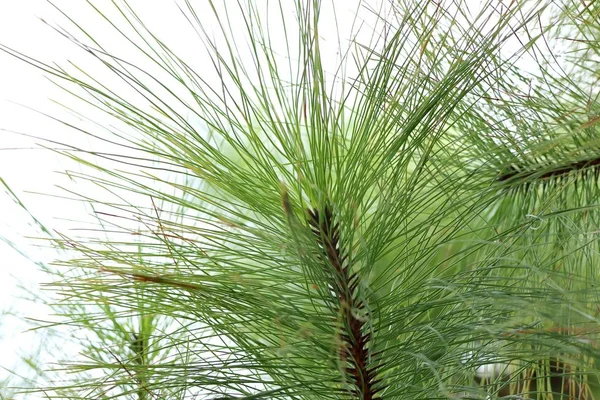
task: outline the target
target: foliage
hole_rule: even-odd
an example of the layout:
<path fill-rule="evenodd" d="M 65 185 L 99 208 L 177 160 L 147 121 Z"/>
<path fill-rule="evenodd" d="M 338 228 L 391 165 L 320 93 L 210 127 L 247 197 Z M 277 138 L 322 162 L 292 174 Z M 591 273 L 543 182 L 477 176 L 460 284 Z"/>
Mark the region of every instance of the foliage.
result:
<path fill-rule="evenodd" d="M 91 205 L 96 225 L 73 234 L 44 232 L 65 256 L 46 268 L 53 281 L 46 286 L 61 299 L 52 305 L 83 350 L 77 355 L 70 354 L 39 383 L 38 393 L 58 398 L 355 399 L 438 399 L 520 395 L 538 398 L 592 399 L 596 390 L 598 323 L 597 179 L 599 170 L 597 73 L 600 8 L 596 2 L 487 2 L 474 11 L 465 1 L 402 1 L 359 7 L 349 47 L 337 42 L 338 60 L 332 74 L 320 32 L 337 13 L 328 2 L 210 2 L 207 9 L 186 0 L 177 3 L 195 42 L 189 55 L 179 54 L 143 23 L 142 14 L 125 1 L 89 7 L 129 49 L 117 52 L 58 7 L 69 27 L 54 30 L 73 42 L 113 79 L 72 64 L 67 67 L 46 64 L 4 45 L 0 49 L 38 68 L 86 107 L 105 113 L 111 124 L 86 123 L 85 111 L 69 108 L 81 118 L 81 124 L 63 123 L 91 140 L 90 148 L 55 149 L 79 164 L 80 170 L 66 172 L 73 183 L 67 195 Z M 491 365 L 505 369 L 493 375 L 481 372 Z M 358 29 L 361 13 L 372 25 Z M 564 46 L 564 53 L 553 52 L 551 46 Z"/>

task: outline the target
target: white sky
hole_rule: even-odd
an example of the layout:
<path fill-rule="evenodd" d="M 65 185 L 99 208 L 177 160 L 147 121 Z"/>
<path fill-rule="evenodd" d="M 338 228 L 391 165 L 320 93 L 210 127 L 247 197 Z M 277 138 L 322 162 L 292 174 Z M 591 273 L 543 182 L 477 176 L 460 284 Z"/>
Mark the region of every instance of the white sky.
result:
<path fill-rule="evenodd" d="M 15 131 L 71 143 L 80 143 L 86 140 L 36 112 L 11 102 L 23 104 L 35 110 L 51 112 L 54 116 L 68 118 L 48 99 L 54 99 L 74 104 L 64 93 L 55 87 L 36 70 L 0 51 L 0 130 L 0 175 L 25 202 L 35 216 L 54 229 L 67 230 L 74 224 L 61 218 L 68 218 L 74 221 L 88 219 L 89 210 L 79 204 L 62 199 L 28 193 L 28 191 L 60 194 L 56 186 L 65 182 L 65 178 L 56 172 L 78 167 L 50 151 L 35 149 L 42 142 L 11 133 Z M 41 17 L 50 22 L 65 20 L 44 0 L 0 0 L 0 43 L 47 62 L 57 61 L 63 66 L 66 60 L 74 60 L 88 66 L 87 72 L 94 71 L 72 44 L 61 38 L 37 18 Z M 21 315 L 47 317 L 48 310 L 17 298 L 22 292 L 16 286 L 20 282 L 36 291 L 39 283 L 47 280 L 33 263 L 0 241 L 0 309 L 14 308 Z M 179 53 L 193 52 L 199 44 L 197 40 L 192 40 L 177 10 L 170 1 L 158 2 L 146 0 L 137 0 L 128 2 L 140 12 L 145 23 Z M 4 194 L 0 192 L 0 236 L 11 240 L 35 260 L 51 261 L 54 256 L 53 252 L 31 246 L 32 241 L 23 237 L 37 234 L 28 217 Z M 31 336 L 16 334 L 25 327 L 14 319 L 0 320 L 0 366 L 11 367 L 17 362 L 19 354 L 35 351 Z M 113 52 L 126 51 L 122 41 L 108 31 L 90 11 L 85 1 L 59 0 L 55 2 L 97 36 L 103 36 L 113 47 Z M 340 13 L 338 17 L 342 30 L 349 30 L 358 1 L 338 0 L 336 4 Z M 324 46 L 332 46 L 322 51 L 335 66 L 337 44 L 335 40 L 326 40 Z M 335 24 L 324 24 L 320 32 L 325 38 L 334 36 Z M 102 5 L 111 4 L 109 0 L 93 2 Z M 195 68 L 203 68 L 200 62 Z M 0 372 L 0 378 L 6 375 Z"/>
<path fill-rule="evenodd" d="M 5 131 L 0 131 L 0 175 L 12 188 L 42 220 L 51 220 L 52 211 L 63 206 L 57 200 L 24 195 L 25 191 L 53 192 L 54 171 L 61 169 L 61 160 L 48 151 L 31 149 L 36 142 Z M 12 130 L 34 134 L 41 132 L 50 134 L 47 121 L 29 110 L 8 101 L 25 104 L 35 109 L 45 109 L 48 105 L 47 96 L 51 92 L 49 83 L 36 70 L 27 67 L 5 54 L 0 52 L 0 129 Z M 48 7 L 43 1 L 2 1 L 0 3 L 0 42 L 48 60 L 63 50 L 51 44 L 53 40 L 34 15 L 44 15 Z M 44 278 L 35 265 L 6 244 L 0 242 L 0 308 L 4 311 L 11 310 L 19 314 L 43 318 L 49 311 L 44 307 L 35 305 L 31 302 L 18 299 L 25 294 L 18 287 L 19 283 L 34 290 Z M 19 209 L 2 190 L 0 197 L 0 235 L 12 241 L 32 259 L 37 260 L 53 257 L 52 252 L 36 250 L 23 236 L 39 234 L 30 224 L 26 214 Z M 16 318 L 4 317 L 0 322 L 0 352 L 3 356 L 1 367 L 12 368 L 18 364 L 18 357 L 36 353 L 39 340 L 34 334 L 21 334 L 27 326 Z M 6 377 L 7 373 L 1 371 L 0 377 Z"/>

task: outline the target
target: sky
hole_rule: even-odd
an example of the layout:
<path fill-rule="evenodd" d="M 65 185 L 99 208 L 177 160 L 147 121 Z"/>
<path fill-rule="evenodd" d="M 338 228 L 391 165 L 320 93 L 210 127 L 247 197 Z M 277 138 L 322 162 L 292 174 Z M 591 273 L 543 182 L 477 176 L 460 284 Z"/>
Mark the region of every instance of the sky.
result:
<path fill-rule="evenodd" d="M 43 110 L 48 108 L 52 87 L 40 73 L 0 51 L 0 176 L 41 220 L 51 221 L 53 210 L 66 207 L 61 202 L 49 197 L 28 194 L 27 190 L 45 193 L 53 192 L 54 171 L 63 169 L 64 161 L 51 152 L 39 148 L 39 141 L 27 138 L 13 132 L 53 136 L 52 129 L 59 129 L 31 109 Z M 0 192 L 0 235 L 5 241 L 0 243 L 0 309 L 5 313 L 16 313 L 18 317 L 4 315 L 0 321 L 0 352 L 3 356 L 2 367 L 11 369 L 20 364 L 19 358 L 36 352 L 40 339 L 37 333 L 22 333 L 28 326 L 21 317 L 44 318 L 50 313 L 49 308 L 23 298 L 31 296 L 26 291 L 38 293 L 45 278 L 34 262 L 41 260 L 49 261 L 56 257 L 53 251 L 39 247 L 26 237 L 39 236 L 39 230 L 35 229 L 27 215 L 2 188 Z M 0 1 L 0 43 L 17 48 L 49 61 L 57 53 L 64 52 L 65 48 L 53 43 L 48 31 L 36 17 L 44 15 L 49 11 L 46 3 L 42 1 Z M 9 372 L 0 371 L 0 377 L 5 378 Z"/>
<path fill-rule="evenodd" d="M 62 172 L 69 169 L 78 170 L 78 165 L 46 147 L 62 147 L 47 141 L 73 144 L 99 151 L 101 145 L 64 126 L 53 118 L 79 122 L 92 127 L 56 103 L 79 108 L 78 103 L 39 71 L 7 54 L 0 51 L 0 177 L 24 203 L 32 214 L 50 228 L 59 232 L 69 232 L 81 221 L 89 221 L 90 209 L 85 204 L 67 199 L 63 187 L 69 187 L 70 181 Z M 26 212 L 14 202 L 14 198 L 2 188 L 0 192 L 0 237 L 5 241 L 0 243 L 0 310 L 37 319 L 52 319 L 49 308 L 23 298 L 28 290 L 34 294 L 42 293 L 40 285 L 49 279 L 34 262 L 48 263 L 60 255 L 39 240 L 40 232 Z M 0 0 L 0 44 L 10 47 L 41 61 L 63 65 L 74 61 L 88 73 L 101 77 L 112 86 L 116 87 L 123 84 L 109 76 L 72 44 L 51 28 L 68 23 L 59 11 L 43 0 Z M 189 55 L 197 71 L 207 75 L 214 73 L 205 59 L 193 57 L 201 44 L 182 20 L 178 10 L 171 1 L 151 2 L 144 0 L 135 0 L 129 2 L 151 30 L 171 46 L 176 53 Z M 11 368 L 19 363 L 19 357 L 38 352 L 39 332 L 21 333 L 28 327 L 21 319 L 5 315 L 0 322 L 0 352 L 3 356 L 0 366 Z M 57 7 L 70 15 L 95 36 L 103 37 L 113 52 L 143 64 L 143 58 L 133 52 L 121 38 L 102 21 L 84 1 L 56 0 Z M 337 24 L 324 24 L 320 32 L 324 40 L 322 45 L 326 65 L 336 65 L 339 55 L 336 27 L 344 40 L 354 27 L 358 1 L 339 0 L 337 4 Z M 105 116 L 90 108 L 85 108 L 85 115 L 100 125 L 110 123 Z M 363 9 L 360 17 L 369 25 L 369 12 Z M 284 46 L 283 36 L 272 36 L 277 39 L 274 46 Z M 110 0 L 94 1 L 103 8 L 110 4 Z M 8 374 L 0 372 L 0 379 Z M 215 26 L 207 22 L 208 29 Z M 241 26 L 239 21 L 232 26 Z"/>

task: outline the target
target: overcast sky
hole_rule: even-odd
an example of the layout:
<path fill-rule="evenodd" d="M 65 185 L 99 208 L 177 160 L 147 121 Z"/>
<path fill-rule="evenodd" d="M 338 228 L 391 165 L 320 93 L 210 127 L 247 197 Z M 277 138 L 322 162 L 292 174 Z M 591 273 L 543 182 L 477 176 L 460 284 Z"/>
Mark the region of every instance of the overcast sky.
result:
<path fill-rule="evenodd" d="M 0 176 L 23 201 L 33 214 L 45 224 L 58 231 L 69 230 L 75 222 L 88 219 L 90 210 L 84 205 L 58 197 L 64 195 L 59 186 L 69 182 L 60 171 L 79 168 L 75 164 L 51 151 L 42 149 L 45 141 L 25 136 L 30 135 L 67 143 L 80 143 L 86 139 L 36 110 L 58 118 L 72 118 L 51 100 L 71 105 L 77 103 L 53 84 L 39 71 L 0 51 L 0 165 Z M 19 283 L 37 292 L 40 283 L 48 280 L 31 260 L 49 262 L 57 256 L 52 250 L 36 246 L 41 243 L 27 238 L 41 233 L 31 223 L 29 216 L 3 191 L 0 195 L 0 236 L 24 252 L 25 257 L 6 243 L 0 242 L 0 309 L 13 310 L 19 314 L 41 319 L 48 318 L 48 309 L 18 298 L 25 293 L 17 287 Z M 65 19 L 45 0 L 0 0 L 0 43 L 20 51 L 42 61 L 64 65 L 70 60 L 87 67 L 86 72 L 95 73 L 94 66 L 87 62 L 84 54 L 42 22 L 40 18 L 54 26 L 65 23 Z M 139 10 L 144 21 L 152 31 L 169 43 L 176 53 L 194 52 L 199 45 L 182 22 L 181 15 L 171 1 L 156 2 L 145 0 L 128 1 L 134 9 Z M 37 351 L 31 335 L 16 335 L 27 327 L 14 318 L 5 317 L 0 326 L 0 352 L 3 356 L 0 366 L 12 367 L 21 355 Z M 96 36 L 101 36 L 110 44 L 115 52 L 123 51 L 121 40 L 102 23 L 84 1 L 60 0 L 55 3 Z M 323 24 L 321 29 L 323 53 L 330 65 L 334 65 L 339 55 L 335 38 L 335 24 Z M 338 17 L 339 29 L 346 33 L 350 31 L 358 1 L 338 0 Z M 102 0 L 93 2 L 102 5 L 110 5 L 110 0 Z M 200 62 L 195 68 L 204 68 Z M 135 59 L 136 54 L 126 54 Z M 96 122 L 102 124 L 101 116 Z"/>
<path fill-rule="evenodd" d="M 53 192 L 54 171 L 61 169 L 61 160 L 49 151 L 37 149 L 39 142 L 16 134 L 10 131 L 33 134 L 52 135 L 51 129 L 55 128 L 46 119 L 26 108 L 23 105 L 39 110 L 47 109 L 49 105 L 48 97 L 52 91 L 51 86 L 40 73 L 0 51 L 0 145 L 0 176 L 41 220 L 51 220 L 52 210 L 64 206 L 59 202 L 47 197 L 28 195 L 26 191 Z M 37 236 L 40 232 L 32 226 L 28 217 L 2 189 L 0 196 L 0 237 L 11 242 L 26 255 L 21 255 L 7 243 L 0 241 L 0 309 L 35 318 L 45 318 L 49 309 L 19 298 L 27 294 L 17 286 L 22 285 L 35 291 L 44 278 L 34 263 L 27 259 L 48 261 L 55 257 L 53 252 L 36 248 L 25 236 Z M 36 17 L 47 15 L 50 8 L 45 1 L 11 1 L 1 0 L 0 5 L 0 43 L 16 48 L 47 60 L 65 50 L 54 43 L 48 30 Z M 18 364 L 18 355 L 24 356 L 37 351 L 38 339 L 34 334 L 20 333 L 28 327 L 17 318 L 6 316 L 0 321 L 0 352 L 3 356 L 0 366 L 11 369 Z M 8 376 L 6 372 L 1 371 L 0 377 Z"/>

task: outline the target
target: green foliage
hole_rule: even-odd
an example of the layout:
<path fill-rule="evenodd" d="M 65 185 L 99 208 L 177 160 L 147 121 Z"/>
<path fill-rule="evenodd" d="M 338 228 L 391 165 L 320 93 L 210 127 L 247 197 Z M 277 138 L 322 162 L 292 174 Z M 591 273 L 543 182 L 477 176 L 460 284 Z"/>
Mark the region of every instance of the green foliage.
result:
<path fill-rule="evenodd" d="M 204 9 L 188 1 L 179 2 L 182 22 L 189 24 L 198 51 L 180 55 L 144 25 L 143 18 L 125 1 L 102 6 L 88 3 L 98 18 L 130 48 L 125 54 L 114 54 L 104 41 L 62 11 L 67 27 L 55 29 L 121 83 L 72 64 L 67 68 L 46 64 L 3 45 L 0 49 L 36 67 L 85 105 L 105 114 L 112 125 L 89 127 L 81 110 L 82 126 L 64 123 L 108 151 L 73 147 L 58 151 L 79 164 L 79 171 L 66 171 L 73 183 L 68 196 L 91 205 L 97 226 L 71 235 L 40 227 L 65 257 L 46 269 L 53 281 L 46 286 L 60 297 L 53 306 L 83 351 L 60 358 L 60 369 L 46 372 L 35 390 L 47 397 L 159 399 L 456 399 L 522 395 L 531 398 L 592 399 L 597 386 L 598 328 L 598 175 L 599 167 L 597 73 L 600 8 L 596 2 L 490 2 L 471 12 L 466 2 L 393 1 L 378 10 L 362 5 L 357 12 L 373 23 L 346 47 L 339 42 L 338 68 L 331 72 L 320 31 L 332 20 L 322 20 L 332 5 L 314 2 L 212 2 Z M 482 379 L 477 369 L 494 362 L 506 371 Z M 570 51 L 554 55 L 549 43 L 562 44 Z"/>

